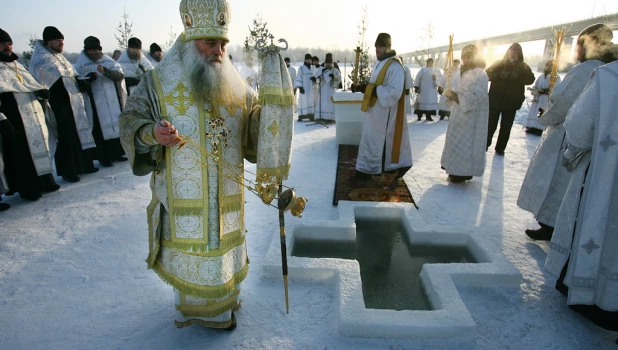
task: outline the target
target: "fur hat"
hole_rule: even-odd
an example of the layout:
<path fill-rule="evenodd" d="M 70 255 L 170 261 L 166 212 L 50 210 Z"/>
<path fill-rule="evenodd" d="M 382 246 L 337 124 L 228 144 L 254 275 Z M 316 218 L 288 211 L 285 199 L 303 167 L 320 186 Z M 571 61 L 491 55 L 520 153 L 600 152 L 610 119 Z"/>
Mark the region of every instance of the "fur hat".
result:
<path fill-rule="evenodd" d="M 316 56 L 314 56 L 310 59 L 312 59 L 312 61 L 318 61 L 319 63 L 319 58 Z"/>
<path fill-rule="evenodd" d="M 310 59 L 312 59 L 312 57 L 310 53 L 306 53 L 308 54 L 305 54 L 304 58 L 305 60 Z"/>
<path fill-rule="evenodd" d="M 182 0 L 179 7 L 181 19 L 185 29 L 185 40 L 192 40 L 209 38 L 229 40 L 228 30 L 231 17 L 231 9 L 227 0 Z"/>
<path fill-rule="evenodd" d="M 290 63 L 290 58 L 289 57 L 285 57 L 284 60 L 285 62 Z"/>
<path fill-rule="evenodd" d="M 46 42 L 57 39 L 64 39 L 63 35 L 57 28 L 52 26 L 49 26 L 44 28 L 43 35 L 43 41 Z"/>
<path fill-rule="evenodd" d="M 391 47 L 391 36 L 387 33 L 380 33 L 377 38 L 375 44 L 375 46 L 378 46 Z"/>
<path fill-rule="evenodd" d="M 152 56 L 155 52 L 162 51 L 161 47 L 156 43 L 152 43 L 150 46 L 150 53 Z"/>
<path fill-rule="evenodd" d="M 97 38 L 93 36 L 90 36 L 85 39 L 84 40 L 84 51 L 86 51 L 90 49 L 102 50 L 102 48 L 100 44 L 100 40 Z"/>
<path fill-rule="evenodd" d="M 324 63 L 333 63 L 332 53 L 327 53 L 325 59 Z"/>
<path fill-rule="evenodd" d="M 0 28 L 0 42 L 11 43 L 13 43 L 12 39 L 8 33 Z"/>
<path fill-rule="evenodd" d="M 475 45 L 471 44 L 468 44 L 470 45 L 466 45 L 462 50 L 461 55 L 462 58 L 466 57 L 467 58 L 472 58 L 478 55 L 478 49 Z"/>
<path fill-rule="evenodd" d="M 142 43 L 140 39 L 133 37 L 128 40 L 128 48 L 131 48 L 142 49 Z"/>

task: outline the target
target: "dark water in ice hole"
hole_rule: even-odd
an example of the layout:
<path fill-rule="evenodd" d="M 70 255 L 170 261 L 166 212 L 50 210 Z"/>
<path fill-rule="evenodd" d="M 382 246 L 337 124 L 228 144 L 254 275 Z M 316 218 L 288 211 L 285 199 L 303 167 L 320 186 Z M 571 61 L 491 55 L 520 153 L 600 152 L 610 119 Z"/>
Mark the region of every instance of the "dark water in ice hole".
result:
<path fill-rule="evenodd" d="M 465 246 L 412 245 L 402 233 L 404 229 L 400 220 L 370 220 L 356 219 L 356 230 L 357 234 L 356 243 L 343 241 L 328 241 L 301 239 L 296 238 L 292 250 L 292 256 L 316 258 L 328 258 L 355 259 L 359 261 L 365 307 L 371 309 L 408 310 L 429 310 L 433 309 L 423 289 L 420 279 L 420 272 L 424 263 L 472 263 L 477 262 Z"/>

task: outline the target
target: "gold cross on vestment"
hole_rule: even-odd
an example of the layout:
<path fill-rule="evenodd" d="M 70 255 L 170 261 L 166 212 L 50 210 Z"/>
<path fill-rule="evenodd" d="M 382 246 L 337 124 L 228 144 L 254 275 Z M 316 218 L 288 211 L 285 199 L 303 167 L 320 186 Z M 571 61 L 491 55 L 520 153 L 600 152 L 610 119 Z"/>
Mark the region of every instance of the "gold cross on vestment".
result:
<path fill-rule="evenodd" d="M 164 102 L 169 103 L 175 106 L 180 114 L 184 114 L 195 102 L 195 97 L 193 93 L 189 91 L 187 87 L 180 81 L 177 86 L 166 95 L 163 99 Z"/>

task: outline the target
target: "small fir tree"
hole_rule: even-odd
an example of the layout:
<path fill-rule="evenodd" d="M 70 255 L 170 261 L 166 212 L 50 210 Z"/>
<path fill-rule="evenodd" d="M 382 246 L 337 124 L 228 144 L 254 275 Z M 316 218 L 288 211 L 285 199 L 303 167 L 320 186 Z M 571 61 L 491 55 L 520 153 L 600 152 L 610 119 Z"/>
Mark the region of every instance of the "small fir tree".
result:
<path fill-rule="evenodd" d="M 354 81 L 354 77 L 358 75 L 358 83 L 360 84 L 368 81 L 371 75 L 371 68 L 369 60 L 369 47 L 366 41 L 366 33 L 368 24 L 367 11 L 367 5 L 362 7 L 363 14 L 360 22 L 358 26 L 358 34 L 357 49 L 360 50 L 359 63 L 357 68 L 354 62 L 352 65 L 352 69 L 351 73 L 348 77 L 350 81 Z"/>
<path fill-rule="evenodd" d="M 126 49 L 128 45 L 128 40 L 133 36 L 132 31 L 132 27 L 133 23 L 129 23 L 129 15 L 130 14 L 126 13 L 126 7 L 123 14 L 123 22 L 120 22 L 116 30 L 121 34 L 119 36 L 115 34 L 115 38 L 117 39 L 118 45 L 122 50 Z"/>

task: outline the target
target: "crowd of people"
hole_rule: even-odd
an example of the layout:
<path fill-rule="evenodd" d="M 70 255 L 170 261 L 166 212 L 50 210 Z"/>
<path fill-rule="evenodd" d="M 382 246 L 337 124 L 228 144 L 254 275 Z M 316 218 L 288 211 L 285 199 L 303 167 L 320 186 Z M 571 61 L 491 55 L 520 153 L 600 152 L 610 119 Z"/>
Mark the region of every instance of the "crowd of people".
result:
<path fill-rule="evenodd" d="M 538 124 L 543 126 L 542 138 L 531 160 L 520 190 L 517 205 L 535 216 L 541 228 L 524 231 L 531 239 L 551 242 L 545 265 L 546 270 L 557 278 L 555 289 L 566 296 L 568 306 L 604 329 L 618 331 L 618 154 L 617 88 L 618 84 L 618 45 L 612 44 L 613 32 L 606 24 L 594 24 L 580 32 L 576 41 L 575 58 L 578 62 L 561 81 L 556 76 L 552 87 L 549 77 L 554 63 L 549 61 L 533 87 L 535 98 L 532 114 Z M 525 62 L 521 46 L 515 42 L 507 51 L 503 59 L 486 68 L 486 63 L 474 45 L 464 47 L 461 54 L 462 67 L 457 71 L 457 81 L 446 91 L 439 91 L 443 79 L 433 67 L 432 59 L 417 75 L 414 86 L 420 100 L 416 107 L 419 120 L 423 114 L 429 120 L 438 108 L 436 92 L 443 96 L 450 113 L 441 163 L 451 183 L 461 183 L 484 173 L 487 152 L 500 120 L 500 129 L 495 148 L 495 155 L 503 157 L 517 110 L 523 106 L 525 86 L 536 82 L 533 73 Z M 402 121 L 402 99 L 406 98 L 405 74 L 404 65 L 391 48 L 390 35 L 381 33 L 375 43 L 377 61 L 369 82 L 352 88 L 364 94 L 362 108 L 365 114 L 354 179 L 369 181 L 375 176 L 399 178 L 411 168 L 412 160 L 406 123 Z"/>
<path fill-rule="evenodd" d="M 84 46 L 75 64 L 71 64 L 62 53 L 64 48 L 64 35 L 57 27 L 49 26 L 43 29 L 42 40 L 37 40 L 28 67 L 21 64 L 12 49 L 13 42 L 9 33 L 0 28 L 0 136 L 1 140 L 0 173 L 0 195 L 13 195 L 18 193 L 23 200 L 36 201 L 45 193 L 57 191 L 60 187 L 53 176 L 54 168 L 57 175 L 67 182 L 79 182 L 81 176 L 99 171 L 94 162 L 104 167 L 112 167 L 114 162 L 127 160 L 121 145 L 118 118 L 124 107 L 131 88 L 136 86 L 145 72 L 154 68 L 163 57 L 161 48 L 154 42 L 150 47 L 150 53 L 144 55 L 141 51 L 141 41 L 137 38 L 129 38 L 127 49 L 112 58 L 104 54 L 98 38 L 91 36 L 84 38 Z M 0 212 L 9 209 L 11 205 L 0 202 Z"/>
<path fill-rule="evenodd" d="M 105 167 L 128 160 L 135 175 L 151 175 L 153 199 L 147 209 L 150 249 L 146 264 L 174 288 L 177 327 L 195 324 L 231 330 L 237 326 L 234 311 L 240 308 L 240 286 L 248 271 L 244 219 L 243 187 L 238 182 L 239 170 L 225 164 L 243 164 L 243 158 L 257 163 L 257 173 L 275 179 L 286 179 L 290 164 L 276 163 L 289 158 L 293 123 L 270 124 L 263 112 L 257 92 L 240 77 L 226 52 L 231 8 L 226 0 L 180 1 L 180 14 L 185 30 L 164 57 L 161 48 L 154 42 L 145 56 L 139 38 L 129 38 L 127 49 L 107 57 L 96 36 L 85 37 L 83 50 L 74 66 L 63 56 L 64 36 L 56 27 L 45 27 L 27 69 L 17 61 L 9 33 L 0 29 L 0 150 L 0 194 L 19 194 L 24 200 L 37 200 L 42 194 L 59 190 L 53 171 L 66 182 L 78 182 L 82 176 L 98 171 L 94 161 Z M 618 148 L 617 97 L 618 55 L 610 27 L 599 23 L 582 30 L 576 42 L 576 65 L 552 87 L 548 83 L 551 61 L 534 85 L 535 103 L 532 113 L 543 130 L 543 136 L 526 172 L 517 203 L 520 207 L 534 214 L 541 227 L 525 231 L 532 240 L 552 240 L 545 267 L 558 278 L 556 288 L 567 296 L 567 304 L 603 328 L 618 331 L 618 215 Z M 462 183 L 484 173 L 487 151 L 500 122 L 495 154 L 503 157 L 517 110 L 523 106 L 525 87 L 536 82 L 519 44 L 512 44 L 503 59 L 487 67 L 476 45 L 464 46 L 459 60 L 444 75 L 434 68 L 431 58 L 413 81 L 410 72 L 393 49 L 390 34 L 380 33 L 375 42 L 376 61 L 369 81 L 351 87 L 364 95 L 360 108 L 365 114 L 354 178 L 360 182 L 371 182 L 375 176 L 387 176 L 394 185 L 413 165 L 407 119 L 411 90 L 419 95 L 415 113 L 430 120 L 433 115 L 449 118 L 441 164 L 451 183 Z M 297 72 L 285 58 L 291 84 L 271 91 L 280 108 L 297 111 L 299 120 L 336 119 L 331 97 L 341 83 L 341 73 L 329 53 L 321 66 L 317 57 L 308 54 Z M 213 159 L 188 160 L 178 144 L 186 141 L 178 133 L 195 139 Z M 0 210 L 8 210 L 8 204 L 0 203 Z"/>

